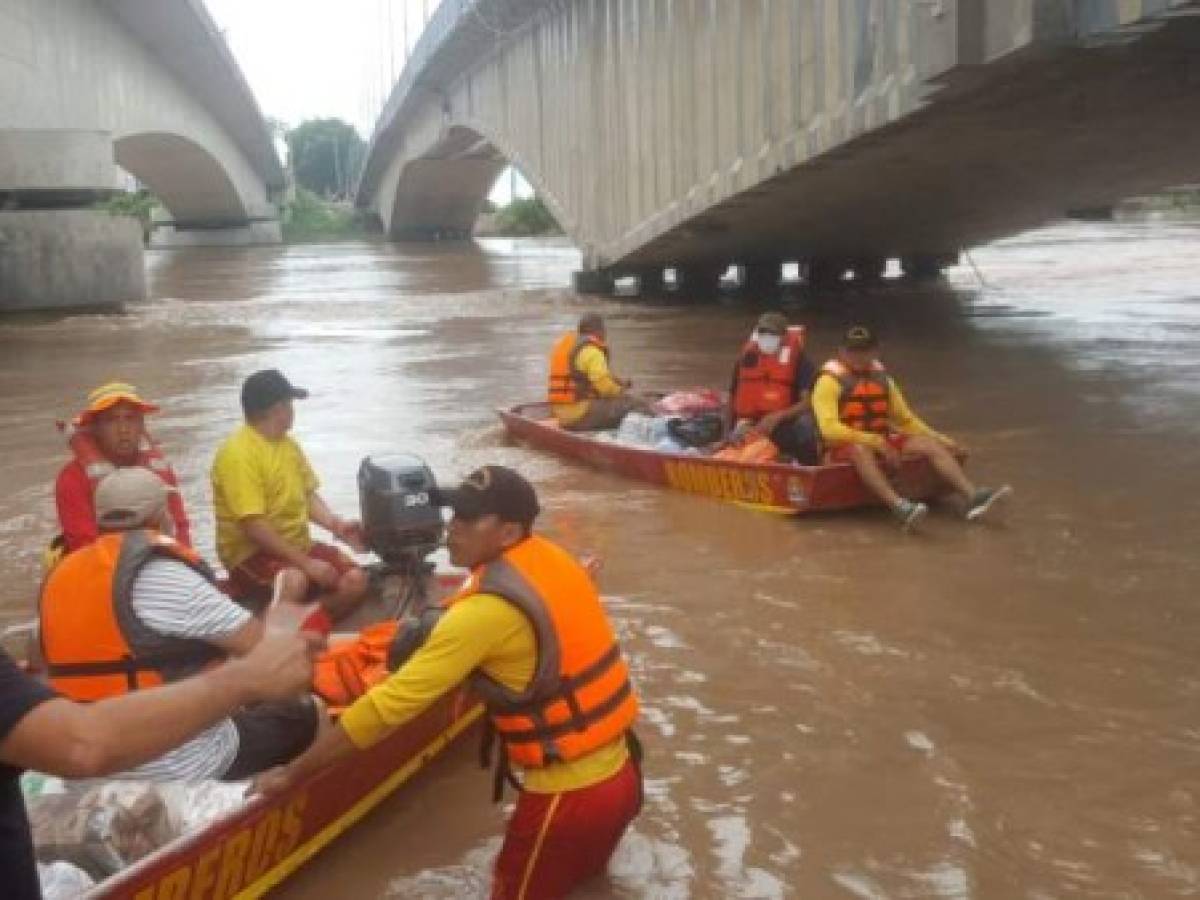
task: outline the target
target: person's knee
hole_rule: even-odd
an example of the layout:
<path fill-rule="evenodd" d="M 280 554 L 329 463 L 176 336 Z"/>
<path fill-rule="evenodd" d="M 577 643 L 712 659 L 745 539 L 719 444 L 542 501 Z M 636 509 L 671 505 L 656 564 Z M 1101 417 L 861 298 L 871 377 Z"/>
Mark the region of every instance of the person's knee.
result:
<path fill-rule="evenodd" d="M 300 602 L 306 597 L 311 585 L 309 580 L 305 573 L 295 567 L 289 567 L 282 570 L 277 577 L 280 583 L 278 594 L 279 598 L 291 602 Z"/>
<path fill-rule="evenodd" d="M 356 598 L 365 594 L 369 586 L 369 578 L 365 570 L 356 566 L 342 575 L 339 582 L 339 592 L 349 597 Z"/>

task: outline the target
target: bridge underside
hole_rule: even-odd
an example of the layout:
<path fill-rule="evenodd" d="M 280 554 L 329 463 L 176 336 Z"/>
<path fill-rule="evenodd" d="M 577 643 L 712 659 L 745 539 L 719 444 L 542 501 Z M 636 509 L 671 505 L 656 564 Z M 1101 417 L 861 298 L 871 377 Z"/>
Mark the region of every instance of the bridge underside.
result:
<path fill-rule="evenodd" d="M 395 191 L 390 213 L 384 224 L 388 234 L 397 239 L 469 238 L 486 199 L 497 178 L 507 165 L 507 161 L 489 141 L 469 129 L 453 128 L 428 153 L 404 166 Z"/>
<path fill-rule="evenodd" d="M 1200 179 L 1200 20 L 1187 20 L 1132 44 L 1099 49 L 1073 49 L 974 70 L 957 70 L 927 108 L 891 126 L 881 128 L 745 192 L 668 231 L 608 266 L 616 275 L 656 268 L 738 263 L 954 256 L 958 250 L 1032 228 L 1079 210 L 1102 209 L 1126 197 Z"/>

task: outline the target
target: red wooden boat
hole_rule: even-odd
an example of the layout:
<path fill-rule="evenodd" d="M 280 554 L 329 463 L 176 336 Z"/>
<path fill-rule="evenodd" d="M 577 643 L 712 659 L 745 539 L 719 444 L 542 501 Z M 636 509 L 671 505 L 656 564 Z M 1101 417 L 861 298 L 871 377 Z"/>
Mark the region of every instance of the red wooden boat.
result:
<path fill-rule="evenodd" d="M 559 427 L 545 402 L 523 404 L 497 411 L 509 434 L 541 450 L 580 461 L 597 468 L 762 511 L 789 514 L 843 510 L 880 504 L 866 489 L 849 463 L 815 466 L 778 463 L 745 463 L 721 460 L 700 455 L 662 452 L 651 448 L 633 446 L 599 438 L 593 434 L 570 432 Z M 906 460 L 893 479 L 900 493 L 912 499 L 933 499 L 945 489 L 926 460 Z"/>
<path fill-rule="evenodd" d="M 444 696 L 430 708 L 372 748 L 357 753 L 303 782 L 282 796 L 268 800 L 257 797 L 200 830 L 175 840 L 98 884 L 84 896 L 90 900 L 216 900 L 259 897 L 274 888 L 393 793 L 479 719 L 483 707 L 461 687 Z M 432 586 L 440 593 L 458 586 L 462 578 L 439 575 Z"/>

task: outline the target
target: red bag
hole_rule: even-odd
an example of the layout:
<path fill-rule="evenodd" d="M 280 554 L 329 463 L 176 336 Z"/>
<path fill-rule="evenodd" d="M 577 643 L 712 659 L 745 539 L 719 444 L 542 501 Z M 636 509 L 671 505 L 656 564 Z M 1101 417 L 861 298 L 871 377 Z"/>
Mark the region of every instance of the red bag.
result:
<path fill-rule="evenodd" d="M 655 411 L 660 415 L 679 416 L 688 416 L 706 412 L 720 411 L 724 405 L 720 392 L 707 388 L 693 388 L 673 392 L 666 395 L 654 404 Z"/>

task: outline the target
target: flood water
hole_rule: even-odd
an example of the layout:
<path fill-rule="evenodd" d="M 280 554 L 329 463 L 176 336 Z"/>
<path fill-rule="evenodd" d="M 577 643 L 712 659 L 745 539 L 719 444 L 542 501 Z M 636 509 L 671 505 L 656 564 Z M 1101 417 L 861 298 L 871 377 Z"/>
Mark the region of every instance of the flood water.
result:
<path fill-rule="evenodd" d="M 1200 894 L 1200 355 L 1200 228 L 1070 224 L 980 249 L 962 266 L 941 286 L 798 298 L 789 311 L 809 328 L 818 363 L 850 319 L 868 319 L 885 335 L 885 358 L 921 414 L 972 450 L 971 470 L 983 483 L 1012 482 L 1017 495 L 1006 522 L 969 528 L 945 510 L 908 538 L 881 512 L 786 520 L 622 480 L 506 443 L 493 407 L 541 395 L 549 345 L 588 308 L 604 307 L 617 368 L 647 388 L 726 383 L 733 358 L 759 310 L 748 305 L 584 301 L 563 288 L 578 257 L 565 243 L 491 241 L 471 250 L 360 244 L 151 255 L 152 301 L 125 314 L 0 322 L 0 625 L 28 618 L 37 588 L 39 551 L 54 529 L 50 484 L 66 452 L 54 427 L 95 383 L 122 377 L 164 405 L 152 426 L 178 467 L 202 547 L 213 556 L 207 469 L 218 442 L 238 424 L 238 385 L 251 370 L 277 365 L 313 396 L 299 405 L 297 430 L 336 509 L 355 511 L 355 469 L 364 455 L 405 449 L 423 455 L 447 482 L 488 461 L 520 468 L 541 491 L 544 530 L 570 548 L 603 556 L 602 584 L 643 696 L 648 803 L 592 897 L 1168 897 Z M 483 893 L 506 811 L 490 806 L 489 776 L 476 768 L 473 745 L 456 748 L 279 891 L 281 897 L 455 898 Z"/>

